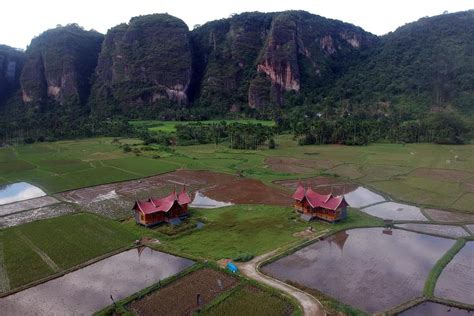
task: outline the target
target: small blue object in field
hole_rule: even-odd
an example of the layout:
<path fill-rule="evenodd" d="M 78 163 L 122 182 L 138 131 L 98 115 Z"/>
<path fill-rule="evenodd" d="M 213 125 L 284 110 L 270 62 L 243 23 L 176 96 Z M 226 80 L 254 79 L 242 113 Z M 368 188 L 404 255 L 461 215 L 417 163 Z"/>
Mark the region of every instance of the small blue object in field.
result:
<path fill-rule="evenodd" d="M 232 272 L 233 273 L 237 273 L 238 271 L 237 265 L 236 267 L 235 264 L 231 262 L 229 262 L 228 264 L 227 262 L 226 268 Z"/>

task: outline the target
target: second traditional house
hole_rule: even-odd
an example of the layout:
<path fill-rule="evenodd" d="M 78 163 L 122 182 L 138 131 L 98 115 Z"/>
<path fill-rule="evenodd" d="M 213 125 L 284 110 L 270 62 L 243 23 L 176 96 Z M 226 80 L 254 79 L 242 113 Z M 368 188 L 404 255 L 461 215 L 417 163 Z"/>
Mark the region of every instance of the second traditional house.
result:
<path fill-rule="evenodd" d="M 347 207 L 348 205 L 343 196 L 335 196 L 331 194 L 323 195 L 313 191 L 311 188 L 305 189 L 300 183 L 292 197 L 295 200 L 294 207 L 297 212 L 300 213 L 302 218 L 306 220 L 319 219 L 331 222 L 341 221 L 347 217 Z"/>
<path fill-rule="evenodd" d="M 146 226 L 152 226 L 163 222 L 170 223 L 175 223 L 180 222 L 180 220 L 189 216 L 188 205 L 191 201 L 191 200 L 184 186 L 183 189 L 178 195 L 175 190 L 167 196 L 159 199 L 151 198 L 145 201 L 136 201 L 133 207 L 136 223 Z"/>

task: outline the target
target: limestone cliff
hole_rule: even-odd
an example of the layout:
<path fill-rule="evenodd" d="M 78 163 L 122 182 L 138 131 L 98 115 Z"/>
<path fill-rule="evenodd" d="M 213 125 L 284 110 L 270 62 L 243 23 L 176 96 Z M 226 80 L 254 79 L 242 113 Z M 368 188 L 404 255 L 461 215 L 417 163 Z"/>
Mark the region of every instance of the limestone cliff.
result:
<path fill-rule="evenodd" d="M 4 45 L 0 45 L 0 108 L 4 101 L 18 90 L 19 86 L 19 80 L 21 72 L 24 62 L 24 52 Z"/>
<path fill-rule="evenodd" d="M 167 14 L 156 14 L 132 18 L 129 24 L 123 24 L 113 28 L 107 33 L 101 51 L 96 72 L 96 81 L 93 88 L 93 94 L 91 102 L 95 113 L 106 115 L 113 113 L 129 113 L 140 110 L 140 106 L 146 106 L 159 105 L 165 103 L 188 104 L 188 91 L 192 74 L 192 56 L 188 28 L 184 22 Z"/>
<path fill-rule="evenodd" d="M 289 11 L 277 13 L 248 13 L 237 15 L 227 19 L 209 23 L 193 30 L 194 45 L 201 56 L 199 57 L 202 75 L 202 80 L 199 84 L 199 103 L 209 106 L 216 105 L 232 108 L 247 106 L 258 108 L 264 106 L 284 105 L 290 95 L 298 95 L 304 98 L 311 91 L 329 86 L 350 64 L 360 52 L 374 45 L 377 41 L 376 37 L 352 25 L 314 15 L 301 11 Z"/>
<path fill-rule="evenodd" d="M 87 31 L 75 24 L 71 24 L 64 27 L 59 27 L 47 31 L 33 39 L 26 52 L 26 61 L 21 76 L 21 89 L 23 102 L 34 105 L 40 105 L 46 102 L 53 102 L 63 105 L 82 105 L 86 103 L 89 96 L 91 76 L 95 68 L 103 36 L 95 31 Z"/>

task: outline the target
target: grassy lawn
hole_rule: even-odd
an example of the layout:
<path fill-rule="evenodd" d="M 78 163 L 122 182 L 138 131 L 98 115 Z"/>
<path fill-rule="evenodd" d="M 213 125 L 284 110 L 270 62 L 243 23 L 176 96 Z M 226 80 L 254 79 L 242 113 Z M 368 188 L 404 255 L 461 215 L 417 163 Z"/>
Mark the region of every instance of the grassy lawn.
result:
<path fill-rule="evenodd" d="M 204 310 L 202 314 L 207 315 L 233 315 L 237 316 L 244 315 L 267 315 L 271 316 L 276 315 L 287 315 L 292 313 L 293 307 L 287 302 L 280 297 L 274 294 L 249 286 L 240 287 L 225 299 L 211 308 Z"/>
<path fill-rule="evenodd" d="M 120 223 L 93 215 L 82 213 L 33 222 L 17 227 L 0 230 L 0 240 L 3 244 L 5 265 L 11 289 L 47 276 L 54 273 L 54 269 L 39 255 L 38 250 L 48 256 L 60 270 L 64 270 L 99 256 L 132 244 L 137 237 L 134 233 L 127 230 Z"/>
<path fill-rule="evenodd" d="M 178 254 L 184 254 L 205 259 L 216 260 L 223 258 L 234 258 L 240 255 L 249 254 L 256 256 L 273 250 L 280 247 L 287 247 L 293 245 L 299 241 L 303 241 L 303 237 L 294 237 L 294 233 L 303 231 L 309 226 L 313 227 L 317 233 L 326 229 L 333 230 L 364 226 L 378 226 L 383 225 L 382 221 L 355 210 L 350 210 L 348 219 L 338 224 L 330 224 L 317 221 L 308 223 L 296 220 L 296 215 L 291 207 L 285 207 L 258 205 L 241 205 L 209 210 L 193 210 L 192 219 L 202 218 L 207 222 L 203 228 L 184 232 L 172 237 L 162 234 L 160 228 L 152 230 L 138 226 L 131 220 L 125 223 L 128 229 L 138 235 L 145 235 L 157 238 L 162 242 L 158 248 Z"/>

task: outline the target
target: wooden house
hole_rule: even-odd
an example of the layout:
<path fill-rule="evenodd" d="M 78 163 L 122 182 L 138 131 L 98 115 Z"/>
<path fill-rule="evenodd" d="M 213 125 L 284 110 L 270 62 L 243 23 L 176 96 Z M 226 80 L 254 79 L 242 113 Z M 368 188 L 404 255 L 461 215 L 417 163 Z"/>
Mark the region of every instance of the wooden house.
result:
<path fill-rule="evenodd" d="M 323 195 L 313 191 L 311 188 L 305 189 L 300 183 L 293 195 L 294 203 L 294 207 L 297 212 L 303 216 L 301 217 L 308 220 L 319 219 L 333 223 L 345 219 L 347 216 L 347 209 L 348 203 L 345 201 L 344 196 L 334 196 L 331 194 Z"/>
<path fill-rule="evenodd" d="M 136 201 L 133 207 L 136 223 L 145 226 L 152 226 L 164 222 L 169 223 L 177 219 L 183 219 L 189 216 L 188 205 L 191 201 L 191 200 L 184 186 L 183 189 L 178 195 L 175 190 L 167 196 L 159 199 L 151 198 L 145 201 Z"/>

